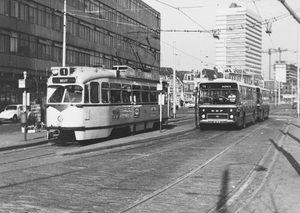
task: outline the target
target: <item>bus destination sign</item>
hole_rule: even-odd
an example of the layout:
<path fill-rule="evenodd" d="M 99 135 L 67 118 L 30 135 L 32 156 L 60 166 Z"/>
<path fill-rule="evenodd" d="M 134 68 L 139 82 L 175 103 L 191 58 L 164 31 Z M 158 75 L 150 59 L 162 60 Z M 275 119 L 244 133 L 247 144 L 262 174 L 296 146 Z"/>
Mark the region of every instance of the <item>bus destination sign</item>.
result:
<path fill-rule="evenodd" d="M 75 83 L 76 81 L 77 80 L 73 77 L 59 77 L 61 78 L 55 77 L 57 78 L 53 78 L 52 81 L 54 83 L 67 83 L 65 84 L 71 83 Z"/>
<path fill-rule="evenodd" d="M 228 89 L 237 88 L 237 84 L 235 83 L 202 83 L 201 85 L 200 83 L 200 88 L 203 89 Z"/>

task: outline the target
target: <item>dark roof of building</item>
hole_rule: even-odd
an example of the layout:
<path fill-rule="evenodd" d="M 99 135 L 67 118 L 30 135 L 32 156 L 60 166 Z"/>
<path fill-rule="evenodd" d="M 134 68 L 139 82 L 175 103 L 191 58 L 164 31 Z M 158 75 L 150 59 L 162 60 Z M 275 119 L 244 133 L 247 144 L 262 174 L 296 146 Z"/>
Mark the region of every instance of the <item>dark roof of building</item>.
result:
<path fill-rule="evenodd" d="M 173 74 L 173 69 L 169 67 L 161 67 L 160 70 L 160 75 L 171 76 L 169 75 Z"/>

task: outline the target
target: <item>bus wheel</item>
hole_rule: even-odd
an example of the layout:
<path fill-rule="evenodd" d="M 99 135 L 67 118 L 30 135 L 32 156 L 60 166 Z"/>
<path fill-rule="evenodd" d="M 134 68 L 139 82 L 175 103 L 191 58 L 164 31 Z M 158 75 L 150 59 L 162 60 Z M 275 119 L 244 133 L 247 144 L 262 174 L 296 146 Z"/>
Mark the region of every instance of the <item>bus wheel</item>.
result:
<path fill-rule="evenodd" d="M 253 113 L 253 122 L 251 123 L 256 124 L 256 119 L 257 119 L 255 111 Z"/>
<path fill-rule="evenodd" d="M 242 119 L 242 123 L 241 128 L 242 129 L 246 128 L 246 119 L 245 114 Z"/>

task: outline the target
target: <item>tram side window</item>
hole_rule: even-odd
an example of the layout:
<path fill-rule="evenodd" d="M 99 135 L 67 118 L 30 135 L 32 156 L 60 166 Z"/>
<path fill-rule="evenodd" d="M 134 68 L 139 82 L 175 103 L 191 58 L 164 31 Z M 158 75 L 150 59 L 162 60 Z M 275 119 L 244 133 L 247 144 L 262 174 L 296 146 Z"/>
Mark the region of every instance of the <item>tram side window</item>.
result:
<path fill-rule="evenodd" d="M 142 102 L 146 103 L 149 102 L 149 87 L 147 86 L 142 86 Z"/>
<path fill-rule="evenodd" d="M 157 88 L 155 87 L 150 87 L 150 102 L 157 103 L 158 102 L 157 93 Z"/>
<path fill-rule="evenodd" d="M 110 95 L 111 103 L 121 103 L 121 86 L 120 84 L 112 83 L 110 85 Z"/>
<path fill-rule="evenodd" d="M 90 95 L 91 103 L 97 103 L 101 102 L 99 100 L 99 83 L 97 82 L 91 82 L 90 85 Z"/>
<path fill-rule="evenodd" d="M 85 85 L 85 91 L 84 95 L 85 93 L 84 97 L 84 101 L 85 103 L 89 103 L 89 86 L 87 85 Z"/>
<path fill-rule="evenodd" d="M 127 84 L 123 84 L 122 87 L 122 97 L 123 103 L 130 103 L 131 89 L 131 85 Z"/>
<path fill-rule="evenodd" d="M 108 103 L 109 101 L 109 84 L 107 82 L 103 82 L 101 85 L 101 97 L 102 103 Z"/>
<path fill-rule="evenodd" d="M 132 85 L 133 93 L 133 102 L 135 102 L 140 103 L 141 101 L 141 93 L 140 89 L 141 89 L 140 85 Z"/>

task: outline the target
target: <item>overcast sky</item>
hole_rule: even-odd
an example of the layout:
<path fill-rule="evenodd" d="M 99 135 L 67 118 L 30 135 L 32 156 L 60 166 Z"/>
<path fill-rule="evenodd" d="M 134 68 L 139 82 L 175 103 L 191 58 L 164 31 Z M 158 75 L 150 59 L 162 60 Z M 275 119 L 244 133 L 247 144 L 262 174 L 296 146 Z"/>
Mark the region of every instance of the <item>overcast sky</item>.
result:
<path fill-rule="evenodd" d="M 263 26 L 263 51 L 267 51 L 269 48 L 282 49 L 288 49 L 281 53 L 281 59 L 292 63 L 297 63 L 297 37 L 300 37 L 300 26 L 296 20 L 292 17 L 283 5 L 277 0 L 185 0 L 142 0 L 147 4 L 156 10 L 161 13 L 161 67 L 174 67 L 174 56 L 173 58 L 174 45 L 176 45 L 176 70 L 199 70 L 205 68 L 213 68 L 215 65 L 215 40 L 211 33 L 188 32 L 190 33 L 176 32 L 164 32 L 164 30 L 216 30 L 215 23 L 216 8 L 228 8 L 232 3 L 236 3 L 241 6 L 245 6 L 260 16 L 264 20 L 268 20 L 272 21 L 272 33 L 269 35 L 265 33 L 266 25 Z M 300 17 L 300 0 L 286 0 L 286 2 Z M 263 52 L 263 71 L 268 74 L 269 66 L 269 55 Z M 273 65 L 275 60 L 279 60 L 279 54 L 275 53 L 271 55 Z M 297 28 L 299 26 L 299 36 L 297 36 Z"/>

